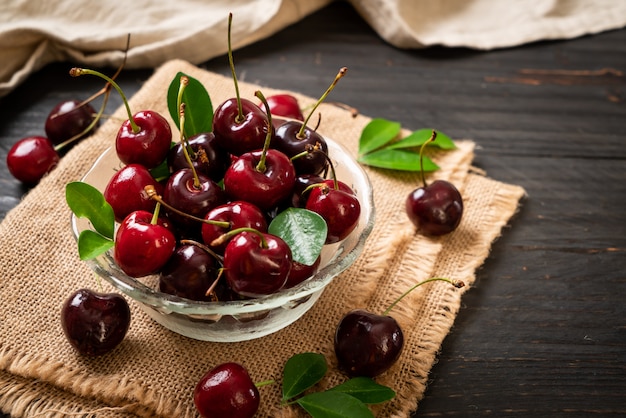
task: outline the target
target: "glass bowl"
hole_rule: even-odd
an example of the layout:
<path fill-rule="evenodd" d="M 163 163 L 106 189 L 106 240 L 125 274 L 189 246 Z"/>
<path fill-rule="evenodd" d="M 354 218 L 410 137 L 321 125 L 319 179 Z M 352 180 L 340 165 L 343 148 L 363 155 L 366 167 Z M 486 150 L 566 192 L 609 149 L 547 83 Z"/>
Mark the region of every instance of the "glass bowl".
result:
<path fill-rule="evenodd" d="M 296 286 L 271 295 L 242 301 L 204 302 L 194 301 L 160 292 L 158 288 L 158 276 L 149 276 L 136 279 L 125 274 L 116 264 L 111 251 L 88 261 L 91 268 L 100 276 L 137 303 L 155 321 L 174 332 L 198 340 L 220 342 L 231 342 L 248 340 L 265 336 L 284 328 L 300 318 L 313 306 L 329 283 L 352 264 L 362 252 L 365 242 L 373 227 L 375 214 L 372 188 L 366 173 L 340 144 L 326 138 L 330 157 L 333 162 L 338 179 L 351 186 L 359 200 L 361 207 L 359 223 L 355 230 L 341 242 L 324 246 L 321 256 L 320 268 L 315 275 Z M 103 191 L 116 170 L 122 167 L 114 148 L 108 148 L 81 180 Z M 71 224 L 74 235 L 77 239 L 81 231 L 92 228 L 88 220 L 72 215 Z"/>

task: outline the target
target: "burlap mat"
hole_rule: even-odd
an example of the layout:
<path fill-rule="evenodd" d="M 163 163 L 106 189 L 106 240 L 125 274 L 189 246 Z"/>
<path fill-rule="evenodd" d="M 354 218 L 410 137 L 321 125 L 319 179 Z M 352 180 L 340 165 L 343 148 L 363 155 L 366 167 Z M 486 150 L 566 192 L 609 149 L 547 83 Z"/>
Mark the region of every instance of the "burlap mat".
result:
<path fill-rule="evenodd" d="M 432 239 L 416 234 L 404 213 L 404 197 L 419 184 L 419 176 L 366 168 L 374 187 L 377 221 L 362 256 L 328 287 L 316 305 L 302 319 L 282 331 L 257 340 L 229 344 L 202 342 L 182 337 L 158 325 L 131 302 L 133 318 L 127 338 L 115 351 L 97 359 L 78 356 L 64 338 L 59 318 L 62 301 L 81 286 L 113 290 L 105 281 L 100 285 L 88 266 L 79 260 L 69 224 L 70 213 L 65 203 L 64 188 L 68 182 L 80 179 L 101 152 L 111 145 L 120 122 L 113 117 L 92 137 L 78 145 L 65 156 L 58 167 L 24 198 L 0 225 L 0 301 L 0 408 L 18 417 L 49 416 L 90 416 L 195 417 L 192 390 L 205 371 L 221 362 L 236 361 L 246 365 L 255 381 L 281 377 L 283 363 L 294 354 L 310 350 L 325 354 L 331 368 L 321 387 L 332 386 L 346 379 L 336 368 L 332 342 L 335 327 L 344 312 L 357 307 L 380 311 L 412 284 L 435 275 L 464 280 L 469 286 L 460 291 L 440 281 L 419 288 L 392 311 L 405 331 L 406 345 L 400 361 L 378 380 L 396 390 L 398 396 L 391 402 L 373 408 L 378 417 L 407 417 L 424 394 L 428 374 L 442 341 L 453 324 L 462 294 L 474 282 L 474 273 L 488 255 L 490 247 L 515 211 L 524 192 L 520 187 L 498 182 L 472 171 L 473 141 L 458 141 L 458 150 L 433 155 L 442 168 L 431 177 L 449 179 L 459 187 L 464 197 L 466 211 L 459 229 L 447 237 Z M 203 81 L 215 104 L 235 95 L 232 80 L 199 69 L 183 61 L 172 61 L 159 68 L 130 102 L 134 111 L 151 108 L 166 114 L 166 88 L 179 70 Z M 319 108 L 323 114 L 321 132 L 346 146 L 355 155 L 359 134 L 369 119 L 363 116 L 353 118 L 347 111 L 326 104 Z M 301 415 L 299 410 L 279 406 L 280 384 L 261 388 L 262 402 L 258 416 L 288 417 Z M 242 96 L 252 98 L 257 86 L 241 83 Z M 313 99 L 297 95 L 305 107 Z M 266 97 L 277 90 L 262 88 Z M 115 116 L 124 117 L 124 110 L 119 108 Z"/>

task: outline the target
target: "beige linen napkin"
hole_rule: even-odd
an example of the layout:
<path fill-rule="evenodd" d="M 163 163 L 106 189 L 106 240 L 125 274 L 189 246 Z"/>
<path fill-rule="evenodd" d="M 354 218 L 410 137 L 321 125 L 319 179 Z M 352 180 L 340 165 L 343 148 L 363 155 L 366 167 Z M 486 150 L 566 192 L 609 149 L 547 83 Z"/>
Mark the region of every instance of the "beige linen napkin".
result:
<path fill-rule="evenodd" d="M 172 59 L 182 59 L 198 64 L 225 53 L 228 12 L 233 12 L 233 47 L 238 48 L 267 37 L 329 4 L 333 0 L 267 0 L 245 1 L 219 0 L 179 0 L 172 2 L 149 0 L 136 0 L 119 5 L 93 0 L 50 0 L 43 2 L 5 0 L 0 6 L 0 96 L 7 94 L 33 72 L 54 61 L 71 61 L 90 66 L 121 65 L 128 32 L 133 35 L 126 68 L 154 67 Z M 512 1 L 472 0 L 348 0 L 381 37 L 399 48 L 419 48 L 434 45 L 487 49 L 513 46 L 544 39 L 563 39 L 623 27 L 626 23 L 626 2 L 619 0 L 518 0 Z"/>
<path fill-rule="evenodd" d="M 196 341 L 176 334 L 155 323 L 131 302 L 133 320 L 127 337 L 115 351 L 98 358 L 82 358 L 67 344 L 59 323 L 61 305 L 71 292 L 82 287 L 98 288 L 98 281 L 85 263 L 79 260 L 69 224 L 70 214 L 64 200 L 64 185 L 81 177 L 103 151 L 112 145 L 124 112 L 122 108 L 91 137 L 73 148 L 62 160 L 58 167 L 24 198 L 23 202 L 8 214 L 0 226 L 0 301 L 0 408 L 18 417 L 47 416 L 89 416 L 196 417 L 191 394 L 197 381 L 209 369 L 222 362 L 236 361 L 248 368 L 254 381 L 275 378 L 280 382 L 283 364 L 294 354 L 307 351 L 323 353 L 331 368 L 318 389 L 344 382 L 345 376 L 337 371 L 333 348 L 334 329 L 344 313 L 356 307 L 380 312 L 411 285 L 437 275 L 465 281 L 468 286 L 459 290 L 439 281 L 417 289 L 392 310 L 405 332 L 406 346 L 398 363 L 378 380 L 397 391 L 395 400 L 373 408 L 378 417 L 408 416 L 423 395 L 428 375 L 437 353 L 458 312 L 462 293 L 472 286 L 475 271 L 487 257 L 491 245 L 518 207 L 524 192 L 520 187 L 499 182 L 472 171 L 473 141 L 457 140 L 458 149 L 432 155 L 442 168 L 428 179 L 445 178 L 455 183 L 464 195 L 465 211 L 460 227 L 449 236 L 433 239 L 417 234 L 403 211 L 405 195 L 420 184 L 419 175 L 366 168 L 373 186 L 377 220 L 363 253 L 353 265 L 329 285 L 314 307 L 297 322 L 274 334 L 255 340 L 231 344 Z M 163 65 L 131 100 L 132 110 L 153 109 L 166 114 L 166 87 L 179 70 L 197 78 L 206 86 L 215 105 L 235 94 L 231 80 L 178 60 Z M 347 111 L 325 103 L 318 110 L 323 114 L 320 132 L 340 142 L 355 156 L 361 131 L 370 119 L 362 115 L 355 118 Z M 280 407 L 280 383 L 262 388 L 259 416 L 288 417 L 304 415 L 297 407 Z M 242 97 L 252 98 L 257 86 L 241 82 Z M 315 100 L 294 93 L 305 107 Z M 263 87 L 266 96 L 279 91 Z M 105 281 L 102 289 L 113 290 Z"/>

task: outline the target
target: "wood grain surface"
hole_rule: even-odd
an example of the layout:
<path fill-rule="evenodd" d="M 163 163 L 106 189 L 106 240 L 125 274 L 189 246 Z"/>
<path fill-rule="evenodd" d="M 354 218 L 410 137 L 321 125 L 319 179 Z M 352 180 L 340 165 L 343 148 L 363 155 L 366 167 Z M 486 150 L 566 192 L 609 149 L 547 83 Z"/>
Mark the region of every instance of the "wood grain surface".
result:
<path fill-rule="evenodd" d="M 475 164 L 492 178 L 522 186 L 529 193 L 520 210 L 494 246 L 491 255 L 479 271 L 476 285 L 464 297 L 464 304 L 432 370 L 430 384 L 415 416 L 426 417 L 559 417 L 626 416 L 626 108 L 626 29 L 563 41 L 542 42 L 515 48 L 487 52 L 436 47 L 414 51 L 399 50 L 383 42 L 346 3 L 335 3 L 270 38 L 235 52 L 235 60 L 240 79 L 271 87 L 293 90 L 315 97 L 322 93 L 342 65 L 350 70 L 328 99 L 356 107 L 364 115 L 398 120 L 408 129 L 434 127 L 453 137 L 473 139 L 478 145 Z M 0 220 L 29 191 L 12 178 L 6 167 L 6 152 L 21 137 L 43 133 L 43 124 L 49 110 L 62 99 L 87 97 L 103 84 L 93 78 L 72 79 L 67 74 L 70 62 L 46 66 L 0 102 Z M 138 90 L 153 70 L 125 70 L 118 79 L 128 96 Z M 229 75 L 226 56 L 203 63 L 202 68 Z M 118 96 L 111 95 L 111 110 L 121 103 Z"/>

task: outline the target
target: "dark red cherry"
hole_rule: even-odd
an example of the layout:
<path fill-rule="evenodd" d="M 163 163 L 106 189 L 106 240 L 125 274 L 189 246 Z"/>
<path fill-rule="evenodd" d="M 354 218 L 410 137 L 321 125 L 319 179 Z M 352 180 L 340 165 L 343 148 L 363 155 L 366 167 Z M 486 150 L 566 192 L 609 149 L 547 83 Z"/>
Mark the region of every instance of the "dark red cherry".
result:
<path fill-rule="evenodd" d="M 199 246 L 194 244 L 184 244 L 179 246 L 162 269 L 159 278 L 159 287 L 161 292 L 167 293 L 189 299 L 200 301 L 209 301 L 212 297 L 207 292 L 218 276 L 218 271 L 220 267 L 218 261 L 214 255 L 210 254 Z"/>
<path fill-rule="evenodd" d="M 214 113 L 213 122 L 213 130 L 218 146 L 232 154 L 238 156 L 254 150 L 262 149 L 268 132 L 268 118 L 261 108 L 251 101 L 246 99 L 241 98 L 242 115 L 239 114 L 237 100 L 235 97 L 227 100 L 218 106 Z"/>
<path fill-rule="evenodd" d="M 206 175 L 214 181 L 217 182 L 221 181 L 227 168 L 231 162 L 229 153 L 217 146 L 217 142 L 213 133 L 200 133 L 190 137 L 187 141 L 191 150 L 187 151 L 194 167 L 197 171 Z M 182 143 L 178 142 L 175 146 L 170 149 L 168 156 L 168 164 L 171 174 L 183 168 L 190 168 L 189 163 L 185 156 Z"/>
<path fill-rule="evenodd" d="M 303 124 L 299 122 L 291 121 L 287 121 L 278 127 L 275 132 L 272 141 L 272 147 L 278 149 L 290 158 L 308 151 L 309 152 L 292 160 L 297 174 L 322 174 L 326 169 L 328 164 L 327 159 L 328 149 L 326 141 L 319 133 L 307 127 L 302 128 Z"/>
<path fill-rule="evenodd" d="M 318 175 L 312 174 L 300 174 L 302 175 L 297 175 L 292 193 L 291 203 L 290 201 L 291 206 L 298 208 L 304 208 L 309 195 L 310 189 L 307 190 L 308 187 L 314 184 L 318 184 L 324 182 L 324 178 Z"/>
<path fill-rule="evenodd" d="M 60 144 L 84 132 L 95 119 L 97 112 L 89 103 L 76 100 L 67 100 L 59 103 L 51 110 L 45 121 L 45 128 L 46 136 L 55 144 Z M 98 122 L 89 131 L 80 137 L 85 137 L 94 131 L 100 122 Z"/>
<path fill-rule="evenodd" d="M 301 283 L 314 275 L 318 271 L 321 260 L 321 257 L 318 257 L 312 265 L 308 265 L 298 262 L 294 260 L 288 277 L 287 281 L 284 286 L 285 289 L 293 287 Z"/>
<path fill-rule="evenodd" d="M 203 223 L 201 229 L 202 238 L 204 243 L 209 246 L 218 253 L 223 254 L 228 241 L 215 246 L 212 245 L 213 241 L 229 231 L 241 228 L 251 228 L 261 232 L 267 232 L 267 222 L 263 213 L 257 206 L 245 201 L 233 201 L 216 207 L 209 211 L 204 219 L 215 221 L 227 222 L 231 225 L 228 229 L 215 224 Z"/>
<path fill-rule="evenodd" d="M 178 171 L 171 175 L 164 188 L 163 195 L 163 199 L 167 204 L 184 213 L 199 218 L 204 218 L 207 213 L 215 207 L 225 203 L 226 199 L 222 189 L 206 175 L 198 173 L 196 178 L 192 170 L 187 168 Z M 199 221 L 194 220 L 169 210 L 167 210 L 168 216 L 176 226 L 193 236 L 199 235 L 201 226 Z"/>
<path fill-rule="evenodd" d="M 324 218 L 327 224 L 328 230 L 326 242 L 328 244 L 338 242 L 346 238 L 356 227 L 358 223 L 361 211 L 359 200 L 355 195 L 341 189 L 330 186 L 325 182 L 320 186 L 312 188 L 305 208 L 317 213 Z"/>
<path fill-rule="evenodd" d="M 116 138 L 116 151 L 119 158 L 124 164 L 131 164 L 135 163 L 143 165 L 149 169 L 156 167 L 165 160 L 169 151 L 172 140 L 172 135 L 170 126 L 167 120 L 158 113 L 150 110 L 146 110 L 135 113 L 132 119 L 138 128 L 138 130 L 134 130 L 133 125 L 129 119 L 122 123 Z"/>
<path fill-rule="evenodd" d="M 158 194 L 162 194 L 163 186 L 158 182 L 154 178 L 148 169 L 141 165 L 137 164 L 130 164 L 123 167 L 114 174 L 109 181 L 103 193 L 106 201 L 112 206 L 116 219 L 119 223 L 129 214 L 137 210 L 142 210 L 150 212 L 154 211 L 157 202 L 150 198 L 145 190 L 145 186 L 152 185 Z"/>
<path fill-rule="evenodd" d="M 340 368 L 351 376 L 358 376 L 375 377 L 387 370 L 396 362 L 402 351 L 404 343 L 403 332 L 395 319 L 390 316 L 376 314 L 363 310 L 353 310 L 344 316 L 337 327 L 334 340 L 334 349 Z"/>
<path fill-rule="evenodd" d="M 170 229 L 162 223 L 152 223 L 153 214 L 145 211 L 135 211 L 128 215 L 121 223 L 116 233 L 114 251 L 114 259 L 118 266 L 128 275 L 132 277 L 140 277 L 157 273 L 167 262 L 176 249 L 176 238 Z"/>
<path fill-rule="evenodd" d="M 266 97 L 266 99 L 272 115 L 278 116 L 304 121 L 304 117 L 297 98 L 290 94 L 277 94 Z"/>
<path fill-rule="evenodd" d="M 251 379 L 247 370 L 239 364 L 230 362 L 219 365 L 206 373 L 199 381 L 194 390 L 194 405 L 203 418 L 250 418 L 254 416 L 260 406 L 260 395 L 258 389 Z"/>
<path fill-rule="evenodd" d="M 262 151 L 254 151 L 243 154 L 229 167 L 224 178 L 224 190 L 232 200 L 245 200 L 257 206 L 263 210 L 270 210 L 290 196 L 295 182 L 295 171 L 293 165 L 287 156 L 275 149 L 267 149 L 264 170 L 258 170 L 258 164 L 262 155 Z"/>
<path fill-rule="evenodd" d="M 33 185 L 37 183 L 57 165 L 60 159 L 59 155 L 55 149 L 53 144 L 48 138 L 41 136 L 31 136 L 19 140 L 13 145 L 7 154 L 7 166 L 11 174 L 18 180 L 26 184 Z"/>
<path fill-rule="evenodd" d="M 121 295 L 110 293 L 101 293 L 86 289 L 80 289 L 74 293 L 64 302 L 61 312 L 61 324 L 64 332 L 70 344 L 81 354 L 91 356 L 98 356 L 110 352 L 122 342 L 129 328 L 131 317 L 131 313 L 127 302 Z"/>
<path fill-rule="evenodd" d="M 457 228 L 461 220 L 463 212 L 463 201 L 460 193 L 456 187 L 450 182 L 443 180 L 437 180 L 424 187 L 420 187 L 411 192 L 407 197 L 406 202 L 406 213 L 413 224 L 418 227 L 421 232 L 427 235 L 436 236 L 444 235 L 453 231 Z"/>
<path fill-rule="evenodd" d="M 226 247 L 224 255 L 224 272 L 228 283 L 234 292 L 243 296 L 256 297 L 273 293 L 281 289 L 286 282 L 292 263 L 292 255 L 289 246 L 280 238 L 271 234 L 256 232 L 242 232 L 232 238 Z"/>

